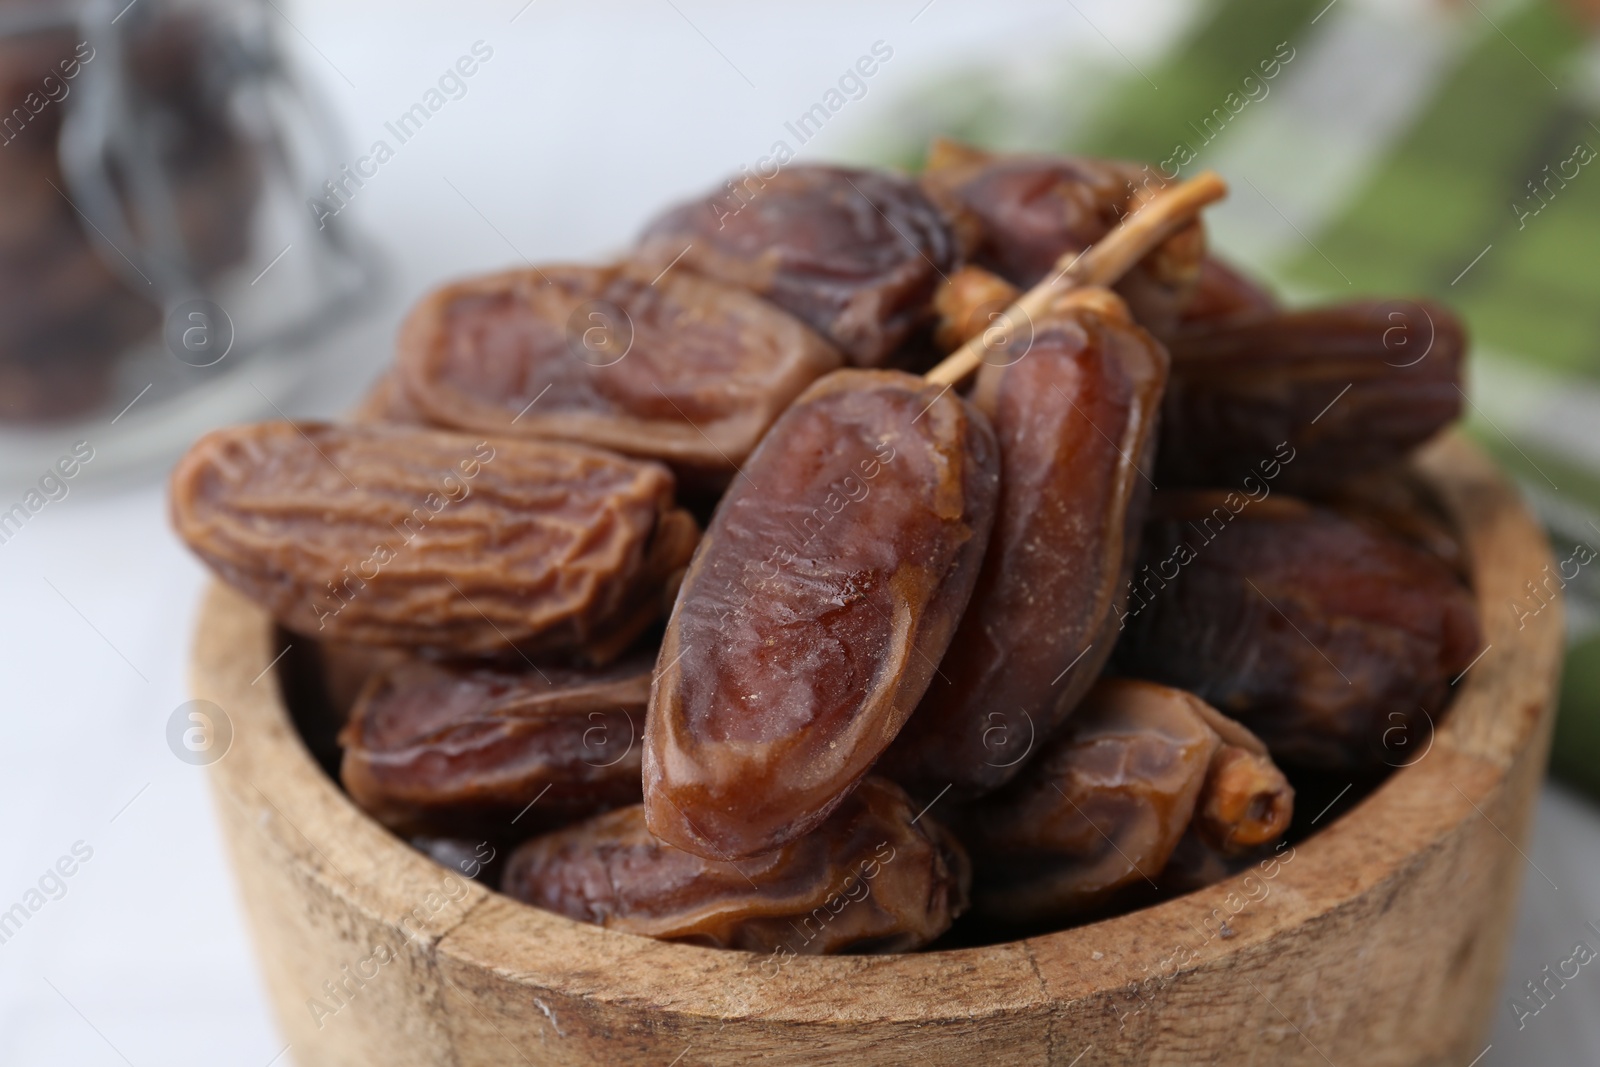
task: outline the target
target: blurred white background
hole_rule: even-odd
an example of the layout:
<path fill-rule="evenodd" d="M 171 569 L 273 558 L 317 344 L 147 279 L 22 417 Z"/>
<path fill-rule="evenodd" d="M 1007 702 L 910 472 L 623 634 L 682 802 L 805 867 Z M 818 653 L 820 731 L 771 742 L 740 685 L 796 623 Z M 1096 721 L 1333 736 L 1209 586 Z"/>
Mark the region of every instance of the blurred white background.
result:
<path fill-rule="evenodd" d="M 284 43 L 341 117 L 352 163 L 396 119 L 480 40 L 494 53 L 450 102 L 358 191 L 346 216 L 382 245 L 393 271 L 381 309 L 329 341 L 316 378 L 295 401 L 295 414 L 333 414 L 351 403 L 387 357 L 403 308 L 441 279 L 531 260 L 599 257 L 622 246 L 649 214 L 755 160 L 877 40 L 894 48 L 862 99 L 850 103 L 800 155 L 813 161 L 859 153 L 868 129 L 892 120 L 893 104 L 939 71 L 977 56 L 1014 63 L 1019 77 L 1065 55 L 1136 65 L 1182 27 L 1184 4 L 1162 0 L 1080 0 L 1075 4 L 906 0 L 870 5 L 837 1 L 758 9 L 714 0 L 640 0 L 631 4 L 537 0 L 457 0 L 449 5 L 369 0 L 277 1 Z M 0 807 L 8 826 L 0 864 L 0 908 L 8 907 L 79 840 L 94 851 L 55 899 L 0 947 L 0 1064 L 244 1065 L 293 1062 L 268 1013 L 199 769 L 176 760 L 164 740 L 168 715 L 187 698 L 183 673 L 202 571 L 169 534 L 159 480 L 141 482 L 80 481 L 0 548 L 0 637 L 8 708 L 0 748 Z M 1546 796 L 1531 856 L 1559 890 L 1529 869 L 1511 979 L 1516 985 L 1569 953 L 1586 920 L 1600 921 L 1600 840 L 1590 808 L 1553 791 Z M 1503 1009 L 1485 1064 L 1595 1063 L 1598 977 L 1585 971 L 1577 988 L 1517 1033 Z M 274 269 L 295 270 L 293 248 Z"/>

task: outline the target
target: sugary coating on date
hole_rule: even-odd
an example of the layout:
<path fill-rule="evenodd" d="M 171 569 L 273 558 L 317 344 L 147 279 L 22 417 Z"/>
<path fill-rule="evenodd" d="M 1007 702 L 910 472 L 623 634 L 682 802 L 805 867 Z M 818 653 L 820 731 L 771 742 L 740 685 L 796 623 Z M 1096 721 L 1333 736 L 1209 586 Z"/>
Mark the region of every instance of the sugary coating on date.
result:
<path fill-rule="evenodd" d="M 401 427 L 269 422 L 218 430 L 197 442 L 175 468 L 171 482 L 171 512 L 178 534 L 217 574 L 296 632 L 333 641 L 433 649 L 468 656 L 524 651 L 592 652 L 598 659 L 657 615 L 664 583 L 686 563 L 695 542 L 696 524 L 673 504 L 673 476 L 664 467 L 577 445 L 487 438 Z"/>
<path fill-rule="evenodd" d="M 1116 653 L 1124 671 L 1192 690 L 1263 738 L 1278 762 L 1332 769 L 1378 770 L 1404 762 L 1426 745 L 1449 702 L 1451 680 L 1469 665 L 1482 646 L 1475 599 L 1440 560 L 1375 527 L 1279 496 L 1252 504 L 1236 493 L 1158 493 L 1127 608 L 1127 629 Z"/>
<path fill-rule="evenodd" d="M 791 165 L 771 178 L 751 177 L 727 184 L 708 196 L 671 208 L 647 227 L 634 254 L 640 261 L 663 268 L 670 264 L 756 292 L 803 320 L 836 345 L 854 366 L 881 366 L 927 317 L 934 287 L 956 265 L 956 244 L 946 222 L 914 181 L 886 172 L 813 165 Z"/>
<path fill-rule="evenodd" d="M 665 462 L 695 480 L 721 484 L 741 464 L 776 417 L 810 382 L 842 364 L 839 352 L 793 316 L 744 289 L 682 272 L 619 265 L 599 267 L 554 264 L 474 278 L 442 287 L 418 302 L 401 329 L 396 372 L 408 402 L 434 423 L 495 435 L 571 440 Z"/>
<path fill-rule="evenodd" d="M 994 427 L 1001 458 L 1001 489 L 995 524 L 976 589 L 955 637 L 924 699 L 886 757 L 884 772 L 929 797 L 953 782 L 953 797 L 974 796 L 1001 786 L 1021 769 L 1030 752 L 1053 734 L 1101 671 L 1116 640 L 1117 614 L 1142 528 L 1168 356 L 1157 340 L 1133 324 L 1122 302 L 1108 292 L 1102 311 L 1079 308 L 1034 324 L 1032 342 L 1016 362 L 983 366 L 972 398 Z"/>
<path fill-rule="evenodd" d="M 930 816 L 919 817 L 904 792 L 886 781 L 868 778 L 814 831 L 767 854 L 731 862 L 709 860 L 659 841 L 647 831 L 642 807 L 626 808 L 524 844 L 509 860 L 502 887 L 510 896 L 574 919 L 625 932 L 716 947 L 771 954 L 764 965 L 780 967 L 792 955 L 904 952 L 923 946 L 939 936 L 966 907 L 970 877 L 967 860 L 959 843 Z"/>
<path fill-rule="evenodd" d="M 645 801 L 652 832 L 676 845 L 712 858 L 734 858 L 772 849 L 814 828 L 883 752 L 922 697 L 970 596 L 989 534 L 998 483 L 998 458 L 987 419 L 953 393 L 901 372 L 844 370 L 820 380 L 783 415 L 723 499 L 684 580 L 663 644 L 647 729 L 644 765 Z"/>
<path fill-rule="evenodd" d="M 554 668 L 513 670 L 414 661 L 378 674 L 367 683 L 339 740 L 344 750 L 340 776 L 352 799 L 382 823 L 404 835 L 459 835 L 500 840 L 578 819 L 640 800 L 640 743 L 654 660 L 635 657 L 596 671 Z"/>

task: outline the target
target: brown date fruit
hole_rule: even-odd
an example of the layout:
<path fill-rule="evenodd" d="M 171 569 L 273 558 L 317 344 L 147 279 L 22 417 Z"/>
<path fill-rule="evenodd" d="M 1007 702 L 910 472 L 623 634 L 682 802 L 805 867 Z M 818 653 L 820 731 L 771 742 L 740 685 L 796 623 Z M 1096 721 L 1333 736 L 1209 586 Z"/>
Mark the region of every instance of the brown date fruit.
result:
<path fill-rule="evenodd" d="M 673 477 L 666 468 L 577 445 L 495 439 L 401 427 L 269 422 L 216 431 L 197 442 L 175 468 L 171 482 L 171 517 L 180 536 L 213 571 L 297 633 L 332 641 L 417 648 L 468 656 L 544 652 L 610 659 L 659 614 L 666 586 L 688 561 L 698 534 L 693 518 L 673 504 Z"/>
<path fill-rule="evenodd" d="M 563 439 L 664 462 L 694 484 L 722 485 L 746 458 L 780 412 L 812 381 L 842 364 L 840 353 L 800 321 L 740 287 L 695 276 L 687 270 L 551 265 L 475 278 L 439 288 L 419 302 L 400 329 L 396 374 L 411 405 L 435 423 L 492 435 Z"/>
<path fill-rule="evenodd" d="M 1365 302 L 1294 312 L 1182 333 L 1171 341 L 1172 377 L 1165 405 L 1156 483 L 1165 486 L 1212 486 L 1236 483 L 1286 442 L 1297 456 L 1284 467 L 1279 487 L 1297 491 L 1325 489 L 1350 476 L 1393 464 L 1460 415 L 1466 335 L 1457 317 L 1432 301 Z"/>
<path fill-rule="evenodd" d="M 1414 472 L 1402 466 L 1367 473 L 1347 479 L 1318 497 L 1318 502 L 1342 515 L 1395 535 L 1434 556 L 1447 565 L 1465 585 L 1471 583 L 1471 561 L 1466 544 L 1432 489 Z"/>
<path fill-rule="evenodd" d="M 1477 656 L 1481 643 L 1475 600 L 1442 562 L 1394 536 L 1331 512 L 1280 496 L 1254 503 L 1236 493 L 1166 492 L 1156 495 L 1116 657 L 1123 671 L 1190 689 L 1261 736 L 1279 763 L 1358 772 L 1402 765 L 1424 752 L 1449 700 L 1451 682 Z"/>
<path fill-rule="evenodd" d="M 935 680 L 882 763 L 882 771 L 920 795 L 930 796 L 953 784 L 956 799 L 995 790 L 1017 774 L 1033 746 L 1051 737 L 1095 680 L 1114 647 L 1121 599 L 1138 549 L 1168 359 L 1162 345 L 1132 321 L 1125 304 L 1107 289 L 1076 289 L 1046 318 L 1034 322 L 1031 343 L 1015 362 L 982 367 L 971 399 L 994 426 L 1001 459 L 1001 488 L 995 523 L 976 589 Z"/>
<path fill-rule="evenodd" d="M 845 796 L 894 738 L 929 685 L 972 590 L 990 531 L 998 485 L 998 457 L 987 419 L 950 391 L 898 371 L 843 370 L 818 381 L 783 414 L 722 500 L 685 577 L 663 641 L 647 727 L 644 760 L 645 803 L 651 832 L 678 847 L 712 858 L 731 859 L 771 850 L 814 829 Z"/>
<path fill-rule="evenodd" d="M 1287 829 L 1292 812 L 1293 789 L 1260 752 L 1261 744 L 1191 693 L 1137 680 L 1105 678 L 1093 688 L 1057 737 L 1004 789 L 960 810 L 951 824 L 971 852 L 975 870 L 974 911 L 998 925 L 1018 927 L 1088 917 L 1125 894 L 1139 894 L 1154 885 L 1180 841 L 1194 824 L 1244 837 L 1274 839 Z M 1235 763 L 1260 760 L 1259 773 L 1238 774 Z M 1216 823 L 1217 816 L 1235 820 L 1230 827 Z"/>
<path fill-rule="evenodd" d="M 640 800 L 640 745 L 653 659 L 635 657 L 596 671 L 549 668 L 515 671 L 415 661 L 376 675 L 365 687 L 339 739 L 344 751 L 340 777 L 353 800 L 376 819 L 401 834 L 501 838 L 556 826 Z"/>
<path fill-rule="evenodd" d="M 1269 317 L 1281 310 L 1276 297 L 1261 283 L 1247 276 L 1239 269 L 1214 255 L 1208 255 L 1202 262 L 1197 282 L 1181 311 L 1179 332 L 1200 330 L 1226 324 L 1236 324 Z"/>
<path fill-rule="evenodd" d="M 647 226 L 634 255 L 658 270 L 675 263 L 695 273 L 756 292 L 810 325 L 840 349 L 852 366 L 881 366 L 928 316 L 935 286 L 957 261 L 956 243 L 945 222 L 915 182 L 892 173 L 812 165 L 792 165 L 770 178 L 753 177 L 729 183 L 709 196 L 670 209 Z"/>
<path fill-rule="evenodd" d="M 733 862 L 706 859 L 659 841 L 648 832 L 641 807 L 629 807 L 526 843 L 510 857 L 502 887 L 512 897 L 571 918 L 630 933 L 715 947 L 774 954 L 769 962 L 776 967 L 792 955 L 906 952 L 938 938 L 966 907 L 970 873 L 961 845 L 929 816 L 918 818 L 905 793 L 884 780 L 868 778 L 815 831 L 766 854 Z"/>
<path fill-rule="evenodd" d="M 1092 246 L 1157 193 L 1165 185 L 1135 164 L 1076 157 L 991 154 L 944 138 L 933 141 L 921 180 L 924 189 L 950 220 L 970 262 L 1026 289 L 1053 272 L 1061 256 Z M 1146 255 L 1114 288 L 1128 301 L 1139 323 L 1163 338 L 1173 331 L 1199 277 L 1205 244 L 1203 225 L 1196 219 Z"/>

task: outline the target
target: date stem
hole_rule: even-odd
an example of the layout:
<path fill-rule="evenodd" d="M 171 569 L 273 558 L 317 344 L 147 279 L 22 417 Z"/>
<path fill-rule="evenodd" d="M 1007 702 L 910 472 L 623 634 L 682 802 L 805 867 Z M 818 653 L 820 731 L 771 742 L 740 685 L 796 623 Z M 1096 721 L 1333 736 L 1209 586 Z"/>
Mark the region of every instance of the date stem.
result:
<path fill-rule="evenodd" d="M 1019 298 L 1005 313 L 1007 318 L 1029 320 L 1045 312 L 1053 300 L 1072 288 L 1110 285 L 1161 242 L 1192 221 L 1202 208 L 1226 196 L 1228 186 L 1215 172 L 1208 171 L 1158 194 L 1141 209 L 1131 214 L 1101 240 L 1084 251 L 1064 253 L 1049 276 Z M 927 382 L 942 385 L 955 385 L 979 368 L 990 345 L 996 341 L 997 330 L 982 330 L 925 375 Z"/>

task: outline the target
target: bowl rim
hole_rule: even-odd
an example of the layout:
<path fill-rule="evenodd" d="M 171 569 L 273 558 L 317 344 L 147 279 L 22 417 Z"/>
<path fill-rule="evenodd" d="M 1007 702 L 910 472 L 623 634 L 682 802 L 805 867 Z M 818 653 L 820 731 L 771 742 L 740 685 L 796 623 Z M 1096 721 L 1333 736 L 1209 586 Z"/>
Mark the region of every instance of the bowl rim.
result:
<path fill-rule="evenodd" d="M 212 582 L 200 609 L 191 673 L 193 695 L 222 707 L 232 727 L 231 748 L 209 768 L 219 802 L 235 804 L 273 835 L 283 859 L 337 900 L 431 952 L 444 978 L 486 971 L 534 999 L 552 993 L 690 1018 L 855 1025 L 862 1022 L 924 1024 L 1054 1011 L 1067 1002 L 1101 1000 L 1108 1012 L 1199 968 L 1233 967 L 1318 924 L 1335 923 L 1359 902 L 1392 889 L 1426 854 L 1444 847 L 1465 821 L 1484 818 L 1516 845 L 1489 814 L 1512 767 L 1547 736 L 1563 643 L 1560 605 L 1554 601 L 1530 626 L 1507 609 L 1552 558 L 1542 532 L 1509 482 L 1477 447 L 1453 430 L 1420 449 L 1412 464 L 1458 523 L 1467 546 L 1485 641 L 1484 651 L 1456 682 L 1456 697 L 1422 757 L 1398 770 L 1345 814 L 1281 854 L 1278 861 L 1174 899 L 1098 922 L 1001 944 L 887 956 L 776 957 L 672 943 L 589 925 L 527 905 L 456 877 L 366 816 L 318 765 L 291 722 L 276 678 L 259 685 L 282 653 L 267 615 L 221 582 Z M 848 984 L 849 997 L 829 997 L 829 988 Z"/>

